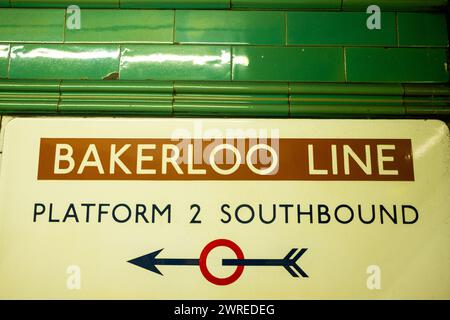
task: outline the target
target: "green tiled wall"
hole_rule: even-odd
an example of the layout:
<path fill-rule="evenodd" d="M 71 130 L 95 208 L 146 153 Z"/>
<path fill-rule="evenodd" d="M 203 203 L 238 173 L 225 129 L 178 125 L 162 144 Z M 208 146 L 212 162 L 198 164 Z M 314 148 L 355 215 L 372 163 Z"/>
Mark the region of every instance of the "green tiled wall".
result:
<path fill-rule="evenodd" d="M 445 49 L 431 48 L 345 48 L 345 55 L 347 70 L 347 78 L 349 82 L 448 82 L 447 59 L 447 53 Z"/>
<path fill-rule="evenodd" d="M 119 69 L 119 47 L 115 45 L 67 45 L 49 44 L 45 45 L 33 44 L 26 44 L 22 45 L 12 45 L 11 50 L 10 59 L 9 78 L 16 79 L 82 79 L 86 80 L 93 79 L 102 79 L 118 73 Z"/>
<path fill-rule="evenodd" d="M 445 15 L 434 13 L 398 13 L 399 46 L 437 46 L 448 47 L 448 42 L 447 25 Z"/>
<path fill-rule="evenodd" d="M 370 30 L 365 27 L 367 16 L 366 12 L 288 12 L 287 16 L 288 36 L 287 41 L 288 45 L 368 45 L 397 46 L 396 14 L 389 12 L 383 14 L 382 25 L 382 30 Z"/>
<path fill-rule="evenodd" d="M 26 9 L 0 9 L 0 42 L 62 42 L 64 34 L 64 24 L 65 10 L 61 9 L 48 9 L 44 10 Z"/>
<path fill-rule="evenodd" d="M 65 27 L 65 9 L 0 9 L 0 77 L 12 79 L 39 79 L 148 80 L 280 81 L 325 82 L 448 82 L 448 73 L 446 68 L 448 40 L 445 15 L 441 13 L 386 12 L 382 14 L 382 30 L 369 30 L 366 26 L 367 13 L 363 12 L 297 11 L 165 10 L 144 10 L 82 9 L 80 30 Z M 13 50 L 8 54 L 9 44 Z"/>
<path fill-rule="evenodd" d="M 122 45 L 120 65 L 120 78 L 126 80 L 230 80 L 231 74 L 231 62 L 230 47 L 226 46 L 185 46 L 177 45 L 173 46 L 159 45 Z"/>
<path fill-rule="evenodd" d="M 97 10 L 83 10 L 82 19 L 82 25 L 80 29 L 65 29 L 65 42 L 76 42 L 83 43 L 95 42 L 99 43 L 103 42 L 122 43 L 173 43 L 173 35 L 174 11 L 170 10 L 159 11 L 155 10 Z"/>
<path fill-rule="evenodd" d="M 176 24 L 175 31 L 177 43 L 228 44 L 275 45 L 284 45 L 286 40 L 285 25 L 285 12 L 257 11 L 217 11 L 183 10 L 176 13 Z"/>
<path fill-rule="evenodd" d="M 343 50 L 340 48 L 324 48 L 303 47 L 289 48 L 240 46 L 233 48 L 233 80 L 242 81 L 298 81 L 313 82 L 317 81 L 328 82 L 341 82 L 345 80 L 344 75 L 344 67 Z"/>

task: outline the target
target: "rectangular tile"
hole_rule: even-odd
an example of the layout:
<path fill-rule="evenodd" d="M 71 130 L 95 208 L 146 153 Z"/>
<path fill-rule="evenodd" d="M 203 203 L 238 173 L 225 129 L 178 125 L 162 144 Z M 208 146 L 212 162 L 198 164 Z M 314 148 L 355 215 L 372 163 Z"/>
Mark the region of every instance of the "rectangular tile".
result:
<path fill-rule="evenodd" d="M 3 7 L 9 7 L 10 5 L 9 0 L 0 0 L 0 8 Z"/>
<path fill-rule="evenodd" d="M 120 8 L 165 8 L 188 9 L 221 9 L 230 7 L 230 0 L 171 0 L 120 0 Z"/>
<path fill-rule="evenodd" d="M 174 10 L 163 10 L 159 11 L 155 10 L 104 10 L 88 9 L 82 11 L 82 24 L 81 29 L 66 29 L 65 34 L 65 42 L 103 42 L 118 43 L 129 42 L 152 43 L 173 43 L 173 34 Z"/>
<path fill-rule="evenodd" d="M 124 80 L 230 80 L 231 58 L 230 47 L 224 46 L 193 46 L 171 45 L 124 45 L 122 48 L 122 53 L 120 65 L 120 78 Z"/>
<path fill-rule="evenodd" d="M 366 25 L 368 15 L 364 12 L 305 12 L 288 12 L 287 16 L 288 44 L 299 45 L 372 45 L 397 46 L 396 13 L 387 12 L 383 13 L 382 30 L 369 30 Z"/>
<path fill-rule="evenodd" d="M 4 45 L 0 44 L 0 78 L 6 78 L 8 77 L 8 73 L 9 55 L 10 45 Z"/>
<path fill-rule="evenodd" d="M 231 0 L 232 7 L 239 8 L 287 8 L 320 9 L 340 9 L 341 5 L 341 0 L 276 0 L 278 1 L 270 0 Z"/>
<path fill-rule="evenodd" d="M 447 61 L 447 53 L 445 49 L 429 48 L 346 48 L 346 56 L 347 76 L 349 82 L 448 82 Z"/>
<path fill-rule="evenodd" d="M 257 45 L 261 44 L 274 45 L 281 45 L 285 44 L 285 16 L 284 12 L 259 11 L 225 11 L 181 10 L 176 12 L 176 42 L 181 43 L 198 43 L 221 44 L 250 44 Z"/>
<path fill-rule="evenodd" d="M 445 14 L 435 13 L 398 13 L 399 42 L 400 46 L 438 46 L 447 47 L 448 45 L 447 23 Z"/>
<path fill-rule="evenodd" d="M 11 0 L 11 7 L 63 7 L 65 8 L 71 5 L 77 5 L 82 8 L 119 8 L 119 0 L 67 0 Z"/>
<path fill-rule="evenodd" d="M 0 10 L 0 42 L 61 42 L 63 41 L 65 14 L 65 10 L 59 9 L 44 9 L 40 10 L 30 9 L 8 9 L 10 8 Z"/>
<path fill-rule="evenodd" d="M 27 44 L 23 45 L 15 45 L 11 47 L 10 79 L 71 79 L 100 80 L 106 78 L 117 78 L 118 74 L 119 60 L 119 47 L 115 45 L 44 45 Z"/>
<path fill-rule="evenodd" d="M 300 47 L 296 48 L 274 47 L 243 47 L 233 47 L 233 80 L 244 81 L 293 81 L 326 82 L 341 82 L 345 81 L 344 72 L 343 48 L 308 48 Z"/>

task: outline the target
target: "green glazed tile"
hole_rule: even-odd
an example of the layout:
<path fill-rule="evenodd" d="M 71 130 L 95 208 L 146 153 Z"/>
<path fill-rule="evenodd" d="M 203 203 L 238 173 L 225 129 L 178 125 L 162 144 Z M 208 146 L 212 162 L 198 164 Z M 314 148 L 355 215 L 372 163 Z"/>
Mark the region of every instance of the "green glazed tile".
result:
<path fill-rule="evenodd" d="M 120 8 L 164 8 L 187 9 L 222 9 L 230 7 L 230 0 L 120 0 Z"/>
<path fill-rule="evenodd" d="M 166 101 L 162 100 L 154 101 L 134 101 L 132 100 L 120 102 L 111 100 L 99 101 L 68 101 L 63 98 L 59 105 L 58 110 L 62 113 L 81 114 L 128 115 L 144 114 L 147 115 L 161 115 L 170 116 L 172 113 L 172 101 Z"/>
<path fill-rule="evenodd" d="M 447 61 L 447 53 L 445 49 L 417 48 L 346 48 L 346 55 L 347 77 L 349 82 L 448 82 Z"/>
<path fill-rule="evenodd" d="M 369 30 L 366 26 L 367 14 L 360 12 L 288 12 L 287 16 L 288 36 L 288 44 L 299 45 L 370 45 L 397 46 L 396 18 L 395 13 L 384 13 L 383 17 L 381 30 Z"/>
<path fill-rule="evenodd" d="M 10 5 L 9 0 L 0 0 L 0 8 L 3 7 L 10 7 Z"/>
<path fill-rule="evenodd" d="M 345 81 L 344 72 L 343 52 L 342 48 L 306 48 L 300 47 L 292 48 L 276 47 L 242 47 L 233 47 L 233 80 L 242 81 L 298 81 L 321 82 L 341 82 Z"/>
<path fill-rule="evenodd" d="M 99 80 L 118 76 L 119 56 L 119 46 L 109 45 L 35 45 L 16 45 L 11 47 L 10 78 L 21 79 L 92 79 Z"/>
<path fill-rule="evenodd" d="M 260 11 L 203 11 L 181 10 L 176 12 L 176 42 L 181 43 L 237 44 L 252 44 L 283 45 L 285 42 L 285 14 L 282 12 Z"/>
<path fill-rule="evenodd" d="M 174 113 L 178 116 L 184 116 L 197 117 L 204 116 L 208 117 L 213 116 L 218 116 L 222 117 L 226 116 L 233 117 L 289 117 L 289 107 L 287 103 L 283 105 L 281 104 L 255 104 L 249 103 L 235 104 L 215 102 L 213 103 L 202 103 L 204 104 L 188 102 L 174 102 Z"/>
<path fill-rule="evenodd" d="M 124 80 L 230 80 L 230 65 L 231 61 L 230 48 L 225 46 L 192 46 L 170 45 L 124 45 L 122 48 L 122 54 L 120 66 L 120 78 Z"/>
<path fill-rule="evenodd" d="M 289 89 L 291 94 L 321 95 L 351 95 L 364 96 L 368 95 L 379 96 L 404 96 L 404 90 L 402 84 L 366 84 L 332 83 L 289 83 Z"/>
<path fill-rule="evenodd" d="M 0 42 L 63 42 L 65 11 L 61 9 L 44 9 L 40 10 L 32 9 L 2 9 L 0 12 Z"/>
<path fill-rule="evenodd" d="M 7 78 L 8 76 L 8 72 L 9 56 L 10 46 L 8 45 L 4 45 L 0 44 L 0 78 Z"/>
<path fill-rule="evenodd" d="M 221 94 L 225 95 L 244 94 L 252 95 L 259 94 L 277 94 L 288 95 L 289 91 L 288 83 L 276 83 L 244 82 L 204 82 L 198 81 L 194 82 L 190 81 L 176 81 L 174 84 L 174 89 L 178 95 L 179 93 L 186 94 Z"/>
<path fill-rule="evenodd" d="M 106 42 L 117 43 L 130 42 L 153 43 L 173 43 L 173 30 L 174 12 L 171 10 L 163 10 L 159 11 L 153 10 L 104 10 L 88 9 L 82 11 L 81 29 L 66 29 L 65 34 L 65 42 Z"/>
<path fill-rule="evenodd" d="M 433 13 L 398 13 L 399 42 L 400 46 L 437 46 L 448 47 L 448 39 L 446 18 L 445 14 Z"/>
<path fill-rule="evenodd" d="M 375 1 L 371 0 L 343 0 L 342 6 L 343 10 L 365 10 L 368 6 L 376 4 L 380 7 L 382 11 L 387 10 L 413 10 L 436 9 L 444 8 L 447 4 L 447 0 L 379 0 Z"/>
<path fill-rule="evenodd" d="M 151 93 L 168 94 L 171 96 L 173 92 L 173 81 L 96 81 L 74 80 L 61 80 L 60 91 L 63 92 L 87 92 L 116 93 L 114 92 L 132 94 L 139 93 L 137 94 L 144 93 L 148 94 Z M 2 83 L 0 81 L 0 91 L 2 87 Z"/>
<path fill-rule="evenodd" d="M 55 7 L 53 8 L 61 7 L 65 8 L 72 5 L 77 5 L 82 8 L 119 8 L 119 0 L 11 0 L 11 7 Z"/>
<path fill-rule="evenodd" d="M 341 5 L 341 0 L 275 0 L 231 0 L 232 7 L 239 8 L 275 8 L 279 9 L 282 8 L 292 8 L 315 9 L 340 9 Z"/>

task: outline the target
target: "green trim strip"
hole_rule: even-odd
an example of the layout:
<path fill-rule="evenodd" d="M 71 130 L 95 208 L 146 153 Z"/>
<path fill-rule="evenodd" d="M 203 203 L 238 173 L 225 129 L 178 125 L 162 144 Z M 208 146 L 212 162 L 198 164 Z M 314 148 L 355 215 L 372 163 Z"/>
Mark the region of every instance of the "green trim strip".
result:
<path fill-rule="evenodd" d="M 343 10 L 359 10 L 367 8 L 370 5 L 374 4 L 373 0 L 119 0 L 45 0 L 41 1 L 31 0 L 9 0 L 0 0 L 0 7 L 13 7 L 32 8 L 37 7 L 60 8 L 75 4 L 83 8 L 130 8 L 185 9 L 218 9 L 241 8 L 298 9 Z M 380 0 L 376 2 L 383 10 L 399 10 L 419 11 L 426 10 L 438 10 L 447 6 L 447 0 Z"/>
<path fill-rule="evenodd" d="M 273 118 L 277 117 L 352 118 L 397 118 L 410 117 L 433 118 L 450 118 L 450 85 L 378 84 L 300 83 L 211 82 L 165 81 L 84 81 L 74 80 L 52 81 L 14 80 L 0 80 L 0 114 L 117 115 L 212 117 L 260 117 Z"/>

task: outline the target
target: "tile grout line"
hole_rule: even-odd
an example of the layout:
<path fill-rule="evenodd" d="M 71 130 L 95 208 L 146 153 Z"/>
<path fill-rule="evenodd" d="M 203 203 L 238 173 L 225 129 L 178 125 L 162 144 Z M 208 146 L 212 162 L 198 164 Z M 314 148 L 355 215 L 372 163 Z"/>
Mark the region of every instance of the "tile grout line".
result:
<path fill-rule="evenodd" d="M 346 49 L 347 48 L 343 47 L 343 52 L 344 68 L 344 77 L 345 83 L 348 83 L 348 79 L 347 66 L 347 62 Z"/>
<path fill-rule="evenodd" d="M 172 29 L 173 27 L 172 34 L 172 45 L 174 45 L 176 40 L 176 9 L 174 9 L 173 12 L 173 24 Z"/>
<path fill-rule="evenodd" d="M 397 42 L 397 47 L 400 47 L 400 40 L 399 25 L 398 16 L 398 12 L 396 12 L 395 15 L 396 30 Z"/>
<path fill-rule="evenodd" d="M 64 44 L 66 41 L 66 33 L 67 17 L 67 7 L 64 11 L 64 15 L 63 28 L 63 36 L 62 43 Z"/>

